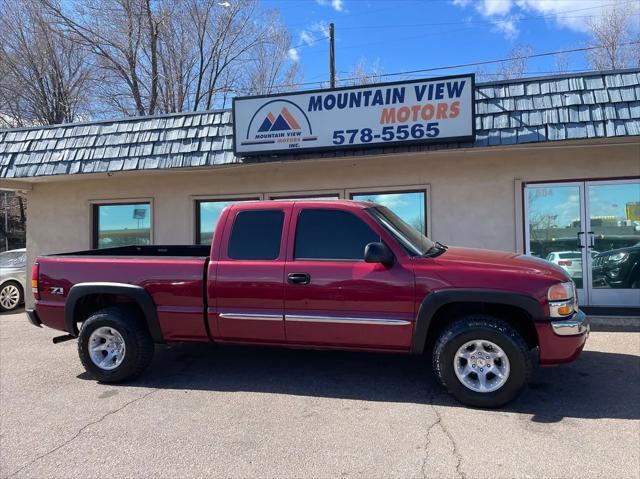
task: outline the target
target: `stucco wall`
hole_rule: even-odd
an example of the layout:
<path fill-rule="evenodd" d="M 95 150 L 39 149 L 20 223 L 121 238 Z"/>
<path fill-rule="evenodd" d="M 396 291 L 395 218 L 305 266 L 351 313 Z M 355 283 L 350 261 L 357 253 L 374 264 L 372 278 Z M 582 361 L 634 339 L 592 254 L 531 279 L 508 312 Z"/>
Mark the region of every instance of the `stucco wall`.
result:
<path fill-rule="evenodd" d="M 519 251 L 522 247 L 522 225 L 521 182 L 549 180 L 640 176 L 640 144 L 636 138 L 599 144 L 577 144 L 447 151 L 380 157 L 350 158 L 312 161 L 266 163 L 197 171 L 140 172 L 123 174 L 69 177 L 57 181 L 37 182 L 28 193 L 29 211 L 27 230 L 27 246 L 31 265 L 36 255 L 91 248 L 91 200 L 151 199 L 153 203 L 153 239 L 156 244 L 192 243 L 194 239 L 194 195 L 246 195 L 261 193 L 339 190 L 343 193 L 352 188 L 398 187 L 408 185 L 429 185 L 429 236 L 446 244 Z"/>

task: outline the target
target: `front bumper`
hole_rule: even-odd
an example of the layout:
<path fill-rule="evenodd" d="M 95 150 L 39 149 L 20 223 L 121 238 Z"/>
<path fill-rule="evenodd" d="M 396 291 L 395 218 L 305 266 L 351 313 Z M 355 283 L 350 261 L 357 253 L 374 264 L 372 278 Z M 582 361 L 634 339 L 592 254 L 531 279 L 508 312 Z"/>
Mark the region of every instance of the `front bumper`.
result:
<path fill-rule="evenodd" d="M 559 364 L 563 363 L 570 362 L 576 359 L 583 349 L 590 331 L 586 316 L 582 311 L 577 311 L 574 315 L 569 318 L 563 320 L 559 320 L 555 318 L 551 321 L 542 321 L 536 322 L 536 329 L 538 337 L 540 355 L 539 359 L 542 366 Z"/>
<path fill-rule="evenodd" d="M 42 323 L 36 311 L 34 310 L 27 309 L 26 312 L 29 322 L 35 326 L 40 327 L 42 327 Z"/>
<path fill-rule="evenodd" d="M 587 336 L 590 331 L 590 327 L 588 323 L 586 315 L 581 311 L 579 310 L 569 319 L 552 321 L 550 324 L 554 333 L 560 336 L 573 336 L 586 334 Z"/>

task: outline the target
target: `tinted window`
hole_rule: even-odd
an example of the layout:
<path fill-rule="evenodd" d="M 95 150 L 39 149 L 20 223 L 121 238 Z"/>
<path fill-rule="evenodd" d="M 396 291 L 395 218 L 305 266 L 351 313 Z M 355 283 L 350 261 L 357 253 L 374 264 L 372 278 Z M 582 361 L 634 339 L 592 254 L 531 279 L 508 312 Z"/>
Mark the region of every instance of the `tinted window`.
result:
<path fill-rule="evenodd" d="M 229 258 L 241 260 L 274 260 L 279 256 L 284 216 L 284 212 L 279 210 L 257 210 L 255 211 L 242 211 L 237 214 L 234 223 L 229 242 L 228 253 Z"/>
<path fill-rule="evenodd" d="M 201 200 L 197 201 L 197 228 L 196 235 L 198 244 L 211 244 L 217 223 L 222 211 L 226 206 L 247 201 L 253 201 L 249 199 L 243 200 L 233 199 L 235 200 Z"/>
<path fill-rule="evenodd" d="M 326 259 L 349 260 L 363 260 L 365 247 L 368 243 L 381 241 L 379 236 L 373 232 L 367 224 L 359 218 L 351 213 L 337 210 L 305 209 L 300 214 L 298 219 L 295 243 L 295 259 Z"/>
<path fill-rule="evenodd" d="M 94 216 L 94 247 L 101 248 L 131 245 L 149 245 L 151 241 L 151 208 L 149 203 L 136 203 L 134 204 L 111 204 L 95 205 Z"/>

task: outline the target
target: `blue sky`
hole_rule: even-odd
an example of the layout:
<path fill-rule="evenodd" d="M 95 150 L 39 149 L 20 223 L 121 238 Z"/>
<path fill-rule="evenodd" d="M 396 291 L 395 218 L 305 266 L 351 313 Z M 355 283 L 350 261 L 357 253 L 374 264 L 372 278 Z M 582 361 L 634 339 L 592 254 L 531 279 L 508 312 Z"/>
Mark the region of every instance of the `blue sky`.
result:
<path fill-rule="evenodd" d="M 264 6 L 278 8 L 292 35 L 291 57 L 301 64 L 305 82 L 328 80 L 328 42 L 325 38 L 330 21 L 335 24 L 336 48 L 336 66 L 339 76 L 347 77 L 357 62 L 363 61 L 369 66 L 378 65 L 384 73 L 403 71 L 504 58 L 515 47 L 522 44 L 531 46 L 536 53 L 584 47 L 588 41 L 587 23 L 598 18 L 604 10 L 617 3 L 629 13 L 637 26 L 640 21 L 640 1 L 635 0 L 342 0 L 263 0 Z M 556 57 L 530 60 L 527 71 L 542 74 L 556 70 Z M 584 53 L 566 55 L 569 70 L 586 69 Z M 413 75 L 417 77 L 473 72 L 476 66 L 427 74 Z M 495 72 L 496 66 L 488 66 L 483 68 L 488 73 Z M 404 77 L 391 77 L 394 81 Z"/>

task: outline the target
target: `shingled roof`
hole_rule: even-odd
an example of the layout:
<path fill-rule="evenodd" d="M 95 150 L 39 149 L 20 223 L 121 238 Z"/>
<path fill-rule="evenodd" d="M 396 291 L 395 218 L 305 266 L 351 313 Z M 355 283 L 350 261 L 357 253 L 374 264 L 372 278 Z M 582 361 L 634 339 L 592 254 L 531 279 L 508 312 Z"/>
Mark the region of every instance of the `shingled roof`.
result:
<path fill-rule="evenodd" d="M 232 112 L 224 110 L 44 127 L 0 130 L 0 178 L 20 178 L 87 173 L 179 168 L 210 167 L 227 164 L 273 160 L 275 157 L 241 158 L 233 155 Z M 287 155 L 288 160 L 436 150 L 446 148 L 465 148 L 564 140 L 640 135 L 640 69 L 613 72 L 594 72 L 478 84 L 475 91 L 476 137 L 474 142 L 400 146 L 313 154 Z"/>

